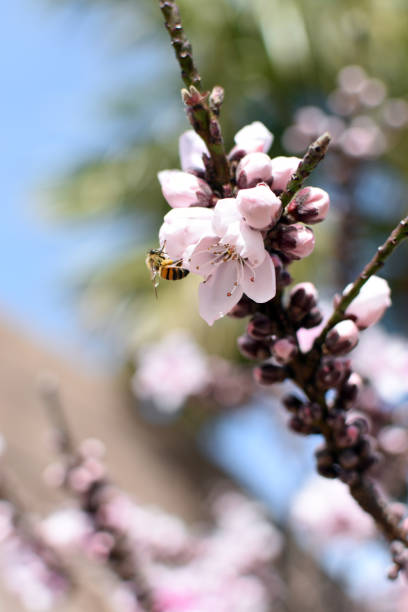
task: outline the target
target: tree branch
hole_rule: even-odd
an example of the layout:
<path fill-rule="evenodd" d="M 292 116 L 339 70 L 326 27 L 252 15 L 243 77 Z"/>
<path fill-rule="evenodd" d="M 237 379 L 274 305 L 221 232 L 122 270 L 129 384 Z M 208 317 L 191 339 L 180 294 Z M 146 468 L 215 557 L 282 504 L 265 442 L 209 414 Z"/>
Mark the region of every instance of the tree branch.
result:
<path fill-rule="evenodd" d="M 301 188 L 304 182 L 326 154 L 331 138 L 330 134 L 326 132 L 310 145 L 306 153 L 295 172 L 288 183 L 285 190 L 280 196 L 283 207 L 284 210 L 295 195 Z"/>
<path fill-rule="evenodd" d="M 344 318 L 345 312 L 347 308 L 353 300 L 359 293 L 361 289 L 371 276 L 373 276 L 385 263 L 387 259 L 404 239 L 408 237 L 408 216 L 399 222 L 385 242 L 382 246 L 378 247 L 377 252 L 365 267 L 346 293 L 343 295 L 321 333 L 315 341 L 314 348 L 321 348 L 330 329 Z"/>
<path fill-rule="evenodd" d="M 184 32 L 181 21 L 179 10 L 174 0 L 160 0 L 159 5 L 165 19 L 165 25 L 169 33 L 181 71 L 181 75 L 187 89 L 182 90 L 183 100 L 187 108 L 187 115 L 193 128 L 206 144 L 210 158 L 210 163 L 208 169 L 208 182 L 223 196 L 225 191 L 226 195 L 231 191 L 231 176 L 222 136 L 221 128 L 218 120 L 218 116 L 223 97 L 223 90 L 218 86 L 214 89 L 212 95 L 202 90 L 201 78 L 195 65 L 192 54 L 192 47 Z M 211 102 L 214 92 L 217 100 L 217 105 Z"/>

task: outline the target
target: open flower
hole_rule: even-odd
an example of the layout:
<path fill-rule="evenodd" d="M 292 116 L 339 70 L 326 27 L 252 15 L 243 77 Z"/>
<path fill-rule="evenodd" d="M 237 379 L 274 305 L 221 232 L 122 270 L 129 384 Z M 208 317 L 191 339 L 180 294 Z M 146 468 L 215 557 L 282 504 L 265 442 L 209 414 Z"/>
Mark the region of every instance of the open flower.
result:
<path fill-rule="evenodd" d="M 202 275 L 205 279 L 199 289 L 199 312 L 209 325 L 226 314 L 237 303 L 244 293 L 249 297 L 259 303 L 266 302 L 274 297 L 276 290 L 275 272 L 272 259 L 265 249 L 261 232 L 252 229 L 242 220 L 237 208 L 235 198 L 219 200 L 214 210 L 211 232 L 204 235 L 199 242 L 190 249 L 187 263 L 192 273 Z"/>

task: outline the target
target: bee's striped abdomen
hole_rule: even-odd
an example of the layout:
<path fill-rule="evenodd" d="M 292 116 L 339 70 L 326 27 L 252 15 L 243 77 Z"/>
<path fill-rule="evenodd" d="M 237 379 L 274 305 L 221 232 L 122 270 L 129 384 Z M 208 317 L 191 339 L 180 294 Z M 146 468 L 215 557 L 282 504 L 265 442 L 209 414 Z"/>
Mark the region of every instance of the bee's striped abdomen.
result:
<path fill-rule="evenodd" d="M 166 267 L 162 267 L 160 271 L 160 275 L 163 279 L 168 280 L 179 280 L 185 278 L 189 274 L 189 270 L 180 267 L 172 266 L 168 266 Z"/>

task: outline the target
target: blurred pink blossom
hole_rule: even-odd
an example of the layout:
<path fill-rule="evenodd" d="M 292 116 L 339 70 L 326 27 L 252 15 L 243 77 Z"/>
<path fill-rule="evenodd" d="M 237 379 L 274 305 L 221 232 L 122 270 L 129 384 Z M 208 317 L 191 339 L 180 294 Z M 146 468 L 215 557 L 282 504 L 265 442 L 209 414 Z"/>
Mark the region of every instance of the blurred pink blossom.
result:
<path fill-rule="evenodd" d="M 161 412 L 174 412 L 180 409 L 189 396 L 200 392 L 207 386 L 209 379 L 208 367 L 206 358 L 199 347 L 185 330 L 174 330 L 159 342 L 141 347 L 137 355 L 137 368 L 131 383 L 134 394 L 142 400 L 152 401 Z M 171 363 L 171 376 L 168 375 L 169 369 L 169 363 Z"/>
<path fill-rule="evenodd" d="M 324 545 L 334 538 L 341 537 L 363 539 L 371 537 L 375 532 L 374 520 L 362 510 L 350 495 L 347 486 L 338 480 L 331 480 L 316 476 L 312 476 L 297 494 L 292 504 L 290 520 L 295 530 L 306 536 L 309 541 L 319 545 Z"/>

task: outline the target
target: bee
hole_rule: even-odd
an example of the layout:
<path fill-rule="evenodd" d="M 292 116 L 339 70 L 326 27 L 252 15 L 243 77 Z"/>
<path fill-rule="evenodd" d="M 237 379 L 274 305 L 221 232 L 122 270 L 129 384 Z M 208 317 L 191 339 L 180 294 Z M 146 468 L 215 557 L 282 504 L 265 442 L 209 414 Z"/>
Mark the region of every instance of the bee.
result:
<path fill-rule="evenodd" d="M 150 271 L 151 275 L 151 279 L 153 283 L 156 296 L 157 298 L 157 288 L 159 284 L 159 279 L 162 278 L 166 280 L 180 280 L 184 278 L 189 274 L 189 270 L 182 267 L 182 259 L 176 260 L 169 259 L 165 251 L 165 244 L 159 249 L 152 249 L 147 252 L 146 264 Z"/>

